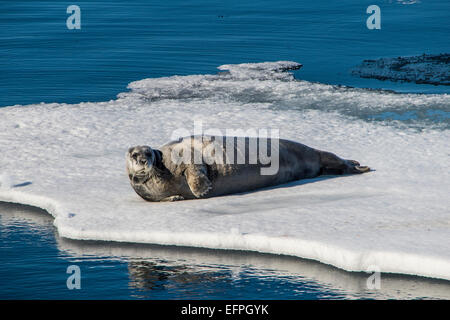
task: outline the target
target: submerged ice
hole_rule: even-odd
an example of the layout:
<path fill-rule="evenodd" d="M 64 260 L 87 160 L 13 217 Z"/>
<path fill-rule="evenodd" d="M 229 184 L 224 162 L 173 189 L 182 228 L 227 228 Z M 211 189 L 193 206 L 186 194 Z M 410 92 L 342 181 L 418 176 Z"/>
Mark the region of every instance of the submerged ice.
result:
<path fill-rule="evenodd" d="M 141 80 L 129 84 L 130 91 L 120 94 L 117 100 L 97 103 L 63 104 L 41 104 L 0 108 L 0 141 L 4 155 L 0 160 L 0 200 L 27 204 L 43 208 L 55 217 L 54 223 L 60 235 L 66 238 L 175 245 L 252 251 L 291 255 L 316 260 L 350 271 L 367 271 L 375 266 L 382 272 L 404 273 L 450 280 L 449 153 L 450 134 L 447 127 L 411 126 L 366 120 L 370 114 L 397 111 L 415 111 L 427 114 L 428 110 L 450 111 L 449 95 L 400 94 L 389 92 L 347 88 L 295 80 L 288 70 L 298 69 L 300 64 L 287 62 L 220 66 L 218 75 L 194 75 Z M 206 128 L 278 128 L 282 138 L 295 140 L 316 148 L 330 151 L 373 167 L 376 171 L 360 176 L 322 177 L 249 193 L 202 200 L 183 201 L 174 203 L 148 203 L 139 198 L 130 187 L 125 170 L 125 153 L 130 145 L 149 145 L 156 148 L 170 140 L 173 131 L 179 128 L 192 128 L 195 120 L 201 120 Z"/>
<path fill-rule="evenodd" d="M 383 58 L 376 60 L 364 60 L 361 65 L 355 67 L 352 71 L 353 74 L 365 78 L 372 78 L 380 80 L 402 81 L 413 82 L 421 84 L 446 85 L 450 85 L 450 54 L 424 54 L 420 56 L 388 58 Z"/>

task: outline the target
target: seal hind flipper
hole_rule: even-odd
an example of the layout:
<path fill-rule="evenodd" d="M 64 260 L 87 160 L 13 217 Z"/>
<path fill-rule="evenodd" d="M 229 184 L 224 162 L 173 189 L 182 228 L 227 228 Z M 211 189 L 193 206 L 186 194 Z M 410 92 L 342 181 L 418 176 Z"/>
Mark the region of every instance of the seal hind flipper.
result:
<path fill-rule="evenodd" d="M 360 166 L 358 165 L 353 168 L 355 170 L 352 172 L 357 173 L 363 173 L 371 171 L 371 169 L 367 166 Z"/>
<path fill-rule="evenodd" d="M 205 197 L 212 188 L 212 184 L 207 175 L 207 168 L 203 165 L 188 165 L 184 173 L 189 187 L 193 195 L 197 198 Z"/>
<path fill-rule="evenodd" d="M 360 166 L 359 162 L 355 160 L 347 160 L 343 159 L 332 153 L 324 151 L 319 151 L 320 156 L 321 174 L 324 175 L 331 175 L 354 174 L 358 174 L 368 172 L 370 171 L 370 168 L 366 166 Z"/>

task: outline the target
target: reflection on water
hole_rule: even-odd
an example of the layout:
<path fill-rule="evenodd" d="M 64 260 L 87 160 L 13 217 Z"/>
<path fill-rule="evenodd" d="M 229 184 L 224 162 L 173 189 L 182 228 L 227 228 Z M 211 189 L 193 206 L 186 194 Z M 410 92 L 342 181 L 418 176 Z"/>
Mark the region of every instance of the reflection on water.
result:
<path fill-rule="evenodd" d="M 60 238 L 52 224 L 53 219 L 43 211 L 29 207 L 0 203 L 0 298 L 5 299 L 81 299 L 261 299 L 383 299 L 450 298 L 450 282 L 409 276 L 381 274 L 381 289 L 367 289 L 366 281 L 370 274 L 346 272 L 326 265 L 293 257 L 262 254 L 251 252 L 216 250 L 153 245 L 72 240 Z M 66 286 L 66 268 L 73 263 L 81 267 L 81 290 L 68 290 Z"/>

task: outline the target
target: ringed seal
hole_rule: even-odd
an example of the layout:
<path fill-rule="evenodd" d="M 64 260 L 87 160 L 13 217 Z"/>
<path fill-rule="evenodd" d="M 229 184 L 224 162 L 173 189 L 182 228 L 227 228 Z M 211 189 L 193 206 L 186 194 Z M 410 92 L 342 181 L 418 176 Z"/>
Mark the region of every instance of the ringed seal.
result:
<path fill-rule="evenodd" d="M 168 143 L 156 150 L 148 146 L 137 146 L 129 148 L 126 157 L 126 168 L 131 185 L 138 195 L 149 201 L 172 201 L 188 199 L 206 198 L 223 195 L 249 191 L 265 187 L 274 186 L 301 179 L 312 178 L 322 175 L 358 174 L 370 171 L 369 167 L 360 165 L 357 161 L 343 159 L 332 153 L 315 149 L 293 141 L 281 139 L 264 138 L 206 136 L 202 135 L 186 137 Z M 270 156 L 264 152 L 270 144 Z"/>

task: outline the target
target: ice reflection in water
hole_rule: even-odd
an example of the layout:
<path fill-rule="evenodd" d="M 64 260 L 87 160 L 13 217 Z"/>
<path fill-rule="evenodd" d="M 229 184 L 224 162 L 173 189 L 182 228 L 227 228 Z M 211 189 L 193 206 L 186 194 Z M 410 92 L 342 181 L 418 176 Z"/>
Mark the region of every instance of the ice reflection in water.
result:
<path fill-rule="evenodd" d="M 381 290 L 367 290 L 366 280 L 370 274 L 346 272 L 326 265 L 293 257 L 246 252 L 203 249 L 153 245 L 72 240 L 60 238 L 52 225 L 52 218 L 41 210 L 29 207 L 0 203 L 2 266 L 0 270 L 0 280 L 3 285 L 0 289 L 0 298 L 89 298 L 176 299 L 347 299 L 381 299 L 450 298 L 450 282 L 409 276 L 381 274 Z M 64 271 L 69 264 L 78 264 L 82 271 L 82 289 L 77 294 L 63 287 L 67 276 Z M 12 277 L 11 273 L 15 266 L 26 271 Z M 39 290 L 38 294 L 28 284 L 34 284 Z"/>

